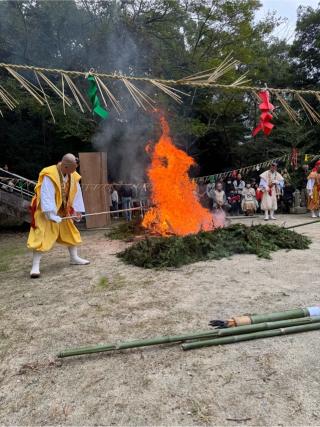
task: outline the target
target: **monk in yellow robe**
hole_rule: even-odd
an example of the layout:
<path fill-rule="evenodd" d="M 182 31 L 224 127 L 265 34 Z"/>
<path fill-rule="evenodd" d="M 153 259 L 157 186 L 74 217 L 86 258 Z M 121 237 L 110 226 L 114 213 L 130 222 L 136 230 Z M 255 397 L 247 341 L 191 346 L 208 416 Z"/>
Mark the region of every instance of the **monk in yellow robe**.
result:
<path fill-rule="evenodd" d="M 43 169 L 39 175 L 38 182 L 35 188 L 35 195 L 31 201 L 32 222 L 27 244 L 29 248 L 33 250 L 33 263 L 30 275 L 31 279 L 40 277 L 40 262 L 42 253 L 50 250 L 56 242 L 67 246 L 69 250 L 71 264 L 81 265 L 90 264 L 87 260 L 80 258 L 77 253 L 77 247 L 81 242 L 80 233 L 74 224 L 73 219 L 62 219 L 68 216 L 75 216 L 79 221 L 82 212 L 85 212 L 81 189 L 79 182 L 82 177 L 76 172 L 77 164 L 77 158 L 72 154 L 65 154 L 58 165 L 54 165 Z"/>
<path fill-rule="evenodd" d="M 311 216 L 314 218 L 317 217 L 316 211 L 320 218 L 320 161 L 317 161 L 314 167 L 308 177 L 307 187 L 308 197 L 308 208 L 311 212 Z"/>

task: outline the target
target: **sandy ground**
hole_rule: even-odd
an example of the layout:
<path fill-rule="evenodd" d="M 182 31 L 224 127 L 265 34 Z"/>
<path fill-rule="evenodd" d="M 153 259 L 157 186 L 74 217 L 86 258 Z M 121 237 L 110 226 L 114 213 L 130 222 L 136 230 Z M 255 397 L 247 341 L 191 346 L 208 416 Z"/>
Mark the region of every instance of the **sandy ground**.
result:
<path fill-rule="evenodd" d="M 173 345 L 56 360 L 55 355 L 63 348 L 206 329 L 208 320 L 249 312 L 266 312 L 319 303 L 319 271 L 320 223 L 296 229 L 314 239 L 310 250 L 274 253 L 271 261 L 258 259 L 252 255 L 241 255 L 219 261 L 202 262 L 169 271 L 153 271 L 125 265 L 114 255 L 127 244 L 108 240 L 103 231 L 83 232 L 84 243 L 80 253 L 92 261 L 90 266 L 69 266 L 66 250 L 58 246 L 43 258 L 41 279 L 31 281 L 28 276 L 32 256 L 25 248 L 26 234 L 1 234 L 0 239 L 0 271 L 1 295 L 0 318 L 0 425 L 7 425 L 245 425 L 320 425 L 320 341 L 318 332 L 262 340 L 185 352 Z M 305 215 L 280 217 L 277 222 L 287 221 L 287 225 L 309 220 Z"/>

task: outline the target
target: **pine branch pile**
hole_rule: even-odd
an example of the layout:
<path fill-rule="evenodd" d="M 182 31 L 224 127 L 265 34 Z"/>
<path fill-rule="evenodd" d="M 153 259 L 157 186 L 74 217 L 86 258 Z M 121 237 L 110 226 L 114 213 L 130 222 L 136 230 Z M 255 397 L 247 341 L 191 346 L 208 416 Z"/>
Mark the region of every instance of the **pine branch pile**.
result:
<path fill-rule="evenodd" d="M 134 239 L 137 235 L 141 235 L 146 234 L 146 229 L 141 226 L 141 220 L 139 219 L 134 219 L 131 221 L 118 224 L 109 232 L 104 235 L 112 240 L 122 240 L 129 241 Z"/>
<path fill-rule="evenodd" d="M 238 224 L 225 228 L 210 232 L 201 232 L 195 235 L 191 235 L 183 237 L 148 238 L 135 244 L 117 255 L 127 263 L 146 268 L 155 268 L 178 267 L 199 261 L 229 257 L 234 254 L 256 254 L 258 257 L 270 259 L 271 252 L 283 249 L 307 249 L 311 243 L 310 239 L 293 231 L 289 230 L 273 225 L 259 225 L 248 227 L 241 224 Z"/>

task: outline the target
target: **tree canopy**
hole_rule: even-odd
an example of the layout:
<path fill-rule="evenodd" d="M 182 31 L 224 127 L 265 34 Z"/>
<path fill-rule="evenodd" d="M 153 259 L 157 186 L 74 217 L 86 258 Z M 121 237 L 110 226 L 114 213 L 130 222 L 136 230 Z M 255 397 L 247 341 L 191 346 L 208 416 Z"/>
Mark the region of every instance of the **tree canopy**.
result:
<path fill-rule="evenodd" d="M 258 0 L 94 0 L 44 1 L 0 1 L 0 61 L 5 62 L 86 71 L 92 68 L 101 71 L 175 79 L 216 66 L 230 53 L 241 62 L 238 72 L 247 73 L 253 85 L 276 87 L 316 88 L 319 80 L 320 66 L 320 8 L 299 8 L 296 32 L 293 44 L 277 39 L 273 34 L 282 20 L 271 14 L 262 21 L 257 21 L 255 15 L 261 5 Z M 0 71 L 0 79 L 14 91 L 19 101 L 19 107 L 0 118 L 0 145 L 2 162 L 19 173 L 34 179 L 41 167 L 58 160 L 62 153 L 103 149 L 107 149 L 111 162 L 110 171 L 113 179 L 133 179 L 138 167 L 144 167 L 138 159 L 146 160 L 142 150 L 149 140 L 157 138 L 157 130 L 152 117 L 138 110 L 123 90 L 119 89 L 119 95 L 126 105 L 127 112 L 120 119 L 113 111 L 105 123 L 71 108 L 65 117 L 58 99 L 52 100 L 52 107 L 57 119 L 54 125 L 48 111 L 23 95 L 22 91 L 4 71 Z M 319 127 L 312 125 L 304 118 L 299 125 L 291 123 L 280 108 L 274 120 L 276 127 L 268 139 L 260 135 L 253 139 L 251 132 L 258 119 L 257 102 L 252 94 L 208 89 L 184 89 L 189 95 L 181 106 L 158 93 L 157 102 L 168 117 L 176 143 L 194 157 L 199 165 L 199 173 L 206 174 L 261 161 L 269 157 L 290 151 L 295 146 L 302 152 L 319 153 Z M 126 173 L 125 168 L 130 169 L 130 154 L 138 162 L 133 174 Z M 231 83 L 236 77 L 236 71 L 232 71 L 221 80 Z"/>

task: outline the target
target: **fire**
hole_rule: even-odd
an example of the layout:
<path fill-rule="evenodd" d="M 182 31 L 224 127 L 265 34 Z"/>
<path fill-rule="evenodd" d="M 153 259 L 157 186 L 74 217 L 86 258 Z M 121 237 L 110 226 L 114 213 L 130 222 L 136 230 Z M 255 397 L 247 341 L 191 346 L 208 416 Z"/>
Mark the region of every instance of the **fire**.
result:
<path fill-rule="evenodd" d="M 152 161 L 148 171 L 148 175 L 152 186 L 152 193 L 151 197 L 154 207 L 147 212 L 142 223 L 144 227 L 162 235 L 170 234 L 183 235 L 193 234 L 203 230 L 207 231 L 214 228 L 212 214 L 199 203 L 196 192 L 196 184 L 189 179 L 188 172 L 191 166 L 195 164 L 194 160 L 183 151 L 175 147 L 169 134 L 169 125 L 163 116 L 160 120 L 162 130 L 162 134 L 159 140 L 154 147 L 152 154 Z M 148 152 L 150 152 L 150 146 L 148 146 Z"/>

